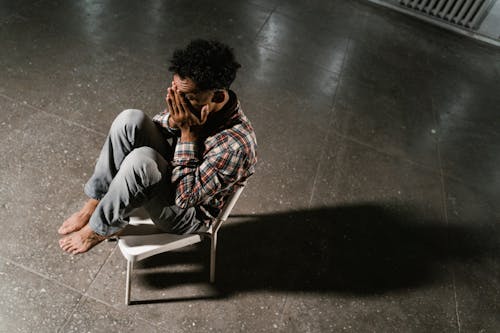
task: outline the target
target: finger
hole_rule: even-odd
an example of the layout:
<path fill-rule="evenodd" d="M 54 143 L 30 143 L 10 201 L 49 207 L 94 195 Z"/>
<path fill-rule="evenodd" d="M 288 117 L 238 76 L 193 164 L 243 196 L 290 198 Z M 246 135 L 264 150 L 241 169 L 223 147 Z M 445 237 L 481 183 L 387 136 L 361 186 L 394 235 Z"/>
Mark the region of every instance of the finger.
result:
<path fill-rule="evenodd" d="M 180 98 L 181 103 L 180 105 L 185 113 L 190 112 L 191 110 L 189 102 L 187 102 L 185 97 L 181 95 Z"/>
<path fill-rule="evenodd" d="M 178 120 L 179 116 L 179 112 L 174 100 L 172 99 L 170 99 L 170 107 L 172 111 L 172 113 L 171 113 L 173 117 L 174 121 Z"/>
<path fill-rule="evenodd" d="M 169 99 L 173 99 L 173 93 L 172 88 L 168 88 L 167 91 L 167 98 Z"/>
<path fill-rule="evenodd" d="M 172 94 L 172 98 L 174 105 L 175 103 L 177 107 L 178 103 L 178 93 L 176 89 L 173 89 L 171 90 Z"/>
<path fill-rule="evenodd" d="M 174 90 L 172 87 L 169 87 L 167 90 L 167 94 L 172 98 L 173 98 Z"/>
<path fill-rule="evenodd" d="M 173 112 L 171 96 L 168 93 L 165 99 L 167 104 L 168 110 L 171 114 L 175 113 Z"/>
<path fill-rule="evenodd" d="M 186 114 L 185 110 L 186 111 L 183 107 L 182 102 L 181 103 L 182 98 L 179 93 L 178 91 L 174 91 L 175 101 L 176 107 L 176 111 L 177 111 L 179 116 L 183 116 L 183 118 Z"/>
<path fill-rule="evenodd" d="M 168 106 L 170 96 L 167 90 L 167 93 L 165 97 L 165 100 Z"/>
<path fill-rule="evenodd" d="M 173 115 L 177 115 L 177 111 L 175 103 L 175 99 L 173 90 L 170 87 L 169 89 L 169 96 L 167 96 L 168 100 L 167 101 L 171 110 L 171 112 Z"/>
<path fill-rule="evenodd" d="M 167 98 L 167 102 L 169 113 L 174 116 L 176 115 L 175 110 L 173 106 L 173 103 L 171 98 Z"/>

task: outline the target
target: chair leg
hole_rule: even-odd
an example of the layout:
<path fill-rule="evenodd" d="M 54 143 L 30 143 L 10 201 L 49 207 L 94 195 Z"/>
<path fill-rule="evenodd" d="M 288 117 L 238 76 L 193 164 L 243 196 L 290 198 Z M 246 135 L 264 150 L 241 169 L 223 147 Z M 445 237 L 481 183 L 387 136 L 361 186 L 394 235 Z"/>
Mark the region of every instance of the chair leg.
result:
<path fill-rule="evenodd" d="M 133 267 L 133 263 L 131 260 L 127 260 L 127 264 L 126 281 L 125 301 L 125 302 L 127 306 L 128 305 L 130 304 L 130 300 L 131 282 L 131 275 Z"/>
<path fill-rule="evenodd" d="M 213 283 L 215 282 L 215 271 L 216 257 L 217 237 L 217 233 L 214 233 L 211 237 L 211 247 L 210 252 L 211 250 L 210 257 L 210 282 Z"/>

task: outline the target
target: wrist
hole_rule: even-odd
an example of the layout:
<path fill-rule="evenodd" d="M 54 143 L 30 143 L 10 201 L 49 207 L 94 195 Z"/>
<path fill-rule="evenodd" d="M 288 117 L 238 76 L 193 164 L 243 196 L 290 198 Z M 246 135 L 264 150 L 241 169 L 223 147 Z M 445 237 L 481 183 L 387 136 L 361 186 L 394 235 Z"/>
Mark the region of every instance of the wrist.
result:
<path fill-rule="evenodd" d="M 197 136 L 195 132 L 191 130 L 191 128 L 187 127 L 189 128 L 181 128 L 181 136 L 180 141 L 183 142 L 193 142 L 197 141 Z"/>
<path fill-rule="evenodd" d="M 178 129 L 178 128 L 174 121 L 173 121 L 171 116 L 169 115 L 168 114 L 167 123 L 168 127 L 172 129 Z"/>

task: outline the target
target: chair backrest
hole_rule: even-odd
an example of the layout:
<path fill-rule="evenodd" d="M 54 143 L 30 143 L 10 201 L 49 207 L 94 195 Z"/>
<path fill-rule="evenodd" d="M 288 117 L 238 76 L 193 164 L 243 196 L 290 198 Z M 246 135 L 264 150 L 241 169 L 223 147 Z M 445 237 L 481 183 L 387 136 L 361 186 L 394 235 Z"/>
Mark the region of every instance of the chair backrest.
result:
<path fill-rule="evenodd" d="M 244 185 L 236 185 L 232 194 L 228 196 L 221 211 L 218 216 L 213 223 L 211 229 L 212 233 L 216 233 L 222 224 L 222 223 L 226 221 L 240 196 L 244 188 Z"/>

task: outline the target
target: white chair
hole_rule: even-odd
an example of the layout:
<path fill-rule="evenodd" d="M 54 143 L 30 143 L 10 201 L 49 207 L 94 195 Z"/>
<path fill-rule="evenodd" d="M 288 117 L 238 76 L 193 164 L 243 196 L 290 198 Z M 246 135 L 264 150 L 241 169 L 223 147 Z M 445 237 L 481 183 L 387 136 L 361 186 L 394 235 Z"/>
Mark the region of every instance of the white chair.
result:
<path fill-rule="evenodd" d="M 244 186 L 237 186 L 232 194 L 227 199 L 219 215 L 208 230 L 201 231 L 195 234 L 178 235 L 163 232 L 155 227 L 151 219 L 131 216 L 129 226 L 124 234 L 118 237 L 118 244 L 122 253 L 127 260 L 126 285 L 125 300 L 126 304 L 130 305 L 131 275 L 134 263 L 154 255 L 185 247 L 200 242 L 205 238 L 209 238 L 211 243 L 210 250 L 210 282 L 215 283 L 215 268 L 217 237 L 217 233 L 223 222 L 225 222 L 243 190 Z"/>

